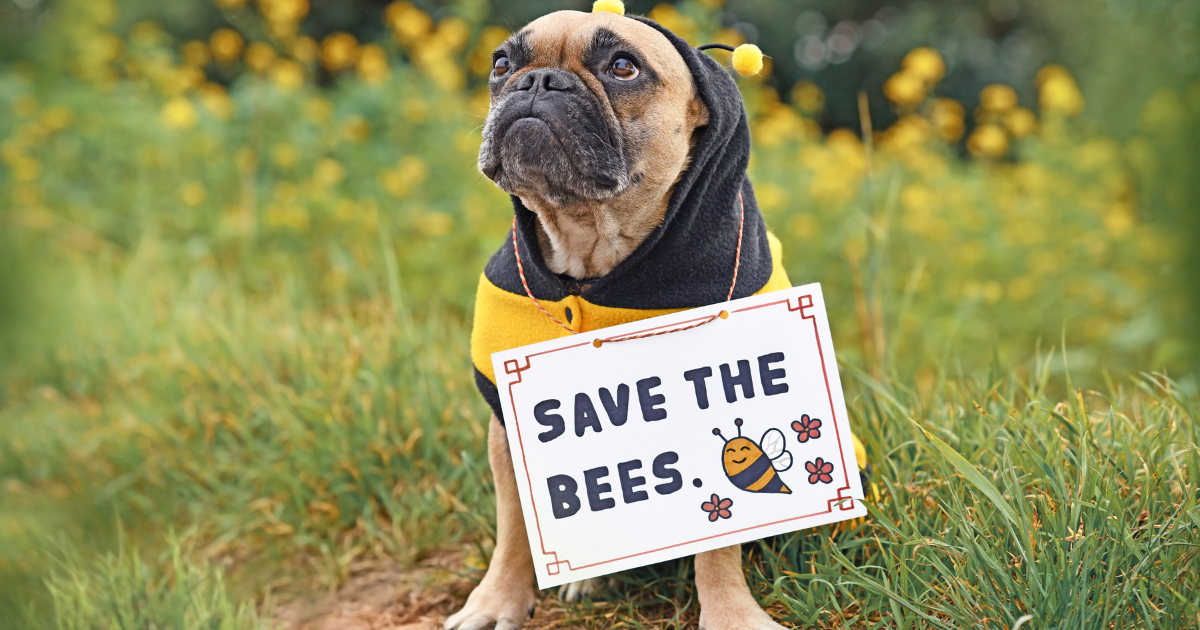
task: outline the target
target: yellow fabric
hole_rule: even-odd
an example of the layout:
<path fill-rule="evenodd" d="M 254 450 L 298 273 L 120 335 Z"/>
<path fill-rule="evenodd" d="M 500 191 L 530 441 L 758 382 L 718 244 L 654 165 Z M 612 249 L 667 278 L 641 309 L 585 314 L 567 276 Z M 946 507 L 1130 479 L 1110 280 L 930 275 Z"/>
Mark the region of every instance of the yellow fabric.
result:
<path fill-rule="evenodd" d="M 495 383 L 495 375 L 491 359 L 492 353 L 574 334 L 551 320 L 535 307 L 527 295 L 510 293 L 497 287 L 481 274 L 476 300 L 471 342 L 471 354 L 474 365 L 490 382 Z M 586 332 L 685 310 L 681 308 L 671 309 L 634 309 L 610 307 L 593 304 L 578 296 L 569 296 L 560 301 L 538 300 L 543 307 L 574 332 Z M 755 295 L 763 294 L 792 287 L 782 263 L 782 244 L 773 234 L 767 233 L 773 264 L 772 273 L 768 281 Z M 866 464 L 865 451 L 856 438 L 855 445 L 860 467 Z M 572 321 L 568 322 L 565 312 L 568 307 L 572 310 Z"/>

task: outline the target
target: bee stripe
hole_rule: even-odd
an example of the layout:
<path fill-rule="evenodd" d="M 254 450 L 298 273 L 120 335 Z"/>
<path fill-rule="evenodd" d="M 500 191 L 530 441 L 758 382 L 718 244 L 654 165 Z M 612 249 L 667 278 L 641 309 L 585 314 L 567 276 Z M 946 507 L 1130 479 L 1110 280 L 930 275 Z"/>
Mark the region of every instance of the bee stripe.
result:
<path fill-rule="evenodd" d="M 769 459 L 764 455 L 760 455 L 758 458 L 743 470 L 733 475 L 729 475 L 731 482 L 740 489 L 750 489 L 750 486 L 761 479 L 768 471 L 774 472 Z"/>
<path fill-rule="evenodd" d="M 745 489 L 756 492 L 763 491 L 764 487 L 768 485 L 773 481 L 778 480 L 777 472 L 771 467 L 759 479 Z"/>
<path fill-rule="evenodd" d="M 781 493 L 790 494 L 791 492 L 789 488 L 784 484 L 781 478 L 777 473 L 759 492 L 768 493 Z"/>

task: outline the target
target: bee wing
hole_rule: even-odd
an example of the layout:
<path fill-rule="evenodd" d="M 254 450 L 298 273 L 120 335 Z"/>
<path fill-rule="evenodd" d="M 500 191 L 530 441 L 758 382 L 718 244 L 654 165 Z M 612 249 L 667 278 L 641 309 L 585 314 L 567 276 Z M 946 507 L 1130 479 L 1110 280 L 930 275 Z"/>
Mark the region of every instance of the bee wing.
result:
<path fill-rule="evenodd" d="M 772 465 L 777 472 L 783 472 L 791 468 L 793 462 L 791 454 L 789 451 L 784 450 L 776 459 L 772 460 Z"/>
<path fill-rule="evenodd" d="M 765 454 L 772 460 L 780 456 L 780 454 L 786 452 L 785 447 L 786 442 L 783 433 L 778 429 L 772 428 L 764 433 L 760 442 L 760 447 Z"/>

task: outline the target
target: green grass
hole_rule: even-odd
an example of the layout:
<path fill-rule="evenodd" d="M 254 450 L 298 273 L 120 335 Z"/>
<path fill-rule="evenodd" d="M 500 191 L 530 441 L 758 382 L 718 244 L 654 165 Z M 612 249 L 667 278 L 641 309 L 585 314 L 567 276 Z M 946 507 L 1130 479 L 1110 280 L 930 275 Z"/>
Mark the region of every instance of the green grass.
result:
<path fill-rule="evenodd" d="M 225 118 L 198 92 L 171 92 L 180 57 L 168 37 L 144 29 L 105 74 L 70 76 L 75 40 L 101 37 L 106 28 L 68 11 L 48 26 L 27 68 L 0 68 L 0 621 L 27 628 L 243 628 L 269 625 L 270 603 L 337 586 L 367 560 L 412 566 L 447 548 L 466 551 L 461 573 L 478 578 L 491 548 L 493 497 L 484 446 L 488 414 L 473 385 L 467 349 L 473 291 L 482 265 L 503 239 L 512 216 L 508 200 L 472 170 L 482 112 L 477 92 L 437 88 L 426 70 L 397 61 L 379 86 L 346 77 L 322 88 L 309 81 L 290 91 L 251 74 L 235 78 Z M 1200 624 L 1197 395 L 1184 352 L 1190 313 L 1178 288 L 1184 241 L 1133 172 L 1154 162 L 1144 138 L 1121 144 L 1086 123 L 1042 112 L 1036 134 L 1014 141 L 1006 160 L 963 159 L 933 133 L 922 109 L 866 144 L 844 129 L 824 136 L 761 82 L 742 83 L 756 144 L 751 173 L 768 225 L 782 239 L 791 280 L 824 284 L 853 424 L 873 466 L 869 518 L 745 545 L 750 582 L 774 615 L 790 623 L 823 627 L 1194 627 Z M 584 627 L 691 627 L 699 615 L 685 559 L 614 576 L 615 586 L 576 606 L 543 601 L 560 618 Z M 182 97 L 194 110 L 190 125 L 164 114 Z"/>

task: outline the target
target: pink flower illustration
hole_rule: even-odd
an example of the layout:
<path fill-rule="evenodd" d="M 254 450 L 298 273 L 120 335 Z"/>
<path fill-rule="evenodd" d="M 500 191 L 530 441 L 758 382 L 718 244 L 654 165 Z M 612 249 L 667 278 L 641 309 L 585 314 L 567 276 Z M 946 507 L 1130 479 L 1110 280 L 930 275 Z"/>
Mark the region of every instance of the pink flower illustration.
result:
<path fill-rule="evenodd" d="M 828 483 L 832 483 L 832 478 L 831 474 L 834 469 L 834 465 L 829 462 L 825 462 L 822 458 L 818 457 L 815 461 L 806 463 L 805 468 L 810 473 L 808 479 L 810 484 L 815 484 L 819 482 Z"/>
<path fill-rule="evenodd" d="M 708 512 L 710 522 L 718 520 L 718 518 L 725 518 L 727 519 L 731 517 L 731 512 L 729 508 L 733 505 L 732 499 L 720 499 L 717 494 L 713 494 L 710 501 L 704 502 L 701 506 L 702 510 Z"/>
<path fill-rule="evenodd" d="M 819 438 L 821 434 L 819 429 L 822 425 L 821 419 L 812 418 L 808 415 L 804 414 L 799 421 L 795 421 L 791 423 L 791 427 L 798 433 L 798 441 L 802 443 L 806 442 L 811 439 L 815 439 Z"/>

